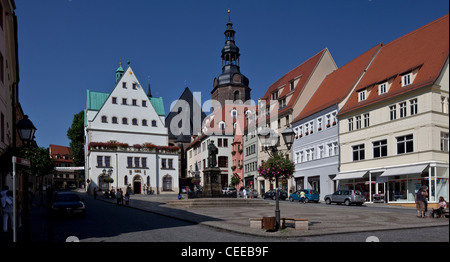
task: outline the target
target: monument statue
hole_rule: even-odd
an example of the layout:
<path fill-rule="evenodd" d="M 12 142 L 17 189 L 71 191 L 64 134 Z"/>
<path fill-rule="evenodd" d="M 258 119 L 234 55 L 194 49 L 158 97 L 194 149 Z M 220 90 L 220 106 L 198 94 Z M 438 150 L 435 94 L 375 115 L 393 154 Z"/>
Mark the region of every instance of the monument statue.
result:
<path fill-rule="evenodd" d="M 208 146 L 208 166 L 209 168 L 213 168 L 216 167 L 217 163 L 217 159 L 218 149 L 214 144 L 214 140 L 213 142 L 212 140 Z"/>

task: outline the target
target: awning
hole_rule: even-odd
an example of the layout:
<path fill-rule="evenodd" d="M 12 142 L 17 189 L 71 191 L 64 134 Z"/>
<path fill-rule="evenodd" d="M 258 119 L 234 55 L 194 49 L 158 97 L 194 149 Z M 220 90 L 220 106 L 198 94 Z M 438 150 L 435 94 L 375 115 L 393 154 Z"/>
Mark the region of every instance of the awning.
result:
<path fill-rule="evenodd" d="M 414 175 L 415 174 L 422 174 L 422 173 L 428 166 L 428 164 L 424 164 L 420 165 L 409 166 L 390 168 L 386 169 L 382 175 L 380 175 L 380 177 L 395 176 L 405 175 L 410 174 Z"/>
<path fill-rule="evenodd" d="M 357 171 L 357 172 L 339 173 L 333 180 L 351 179 L 358 179 L 363 177 L 369 172 L 367 171 Z"/>

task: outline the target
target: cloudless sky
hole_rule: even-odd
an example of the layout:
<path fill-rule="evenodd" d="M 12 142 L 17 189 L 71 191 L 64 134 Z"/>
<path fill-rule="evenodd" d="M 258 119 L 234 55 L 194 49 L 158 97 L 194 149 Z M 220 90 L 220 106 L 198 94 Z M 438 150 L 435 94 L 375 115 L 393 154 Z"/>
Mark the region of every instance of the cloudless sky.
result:
<path fill-rule="evenodd" d="M 236 44 L 240 49 L 240 71 L 249 78 L 252 99 L 256 100 L 264 95 L 268 87 L 286 73 L 325 48 L 329 49 L 339 68 L 379 43 L 387 43 L 449 13 L 448 0 L 236 0 L 22 0 L 16 0 L 16 14 L 18 18 L 19 62 L 20 77 L 19 90 L 19 100 L 24 111 L 37 128 L 36 139 L 39 146 L 47 147 L 51 144 L 70 146 L 67 131 L 71 125 L 75 114 L 86 108 L 86 90 L 111 92 L 115 85 L 115 72 L 121 61 L 125 70 L 128 60 L 142 87 L 147 87 L 149 76 L 153 96 L 163 96 L 167 116 L 171 102 L 180 97 L 185 87 L 185 81 L 193 92 L 201 92 L 202 103 L 211 98 L 214 77 L 221 75 L 221 51 L 225 43 L 224 33 L 228 19 L 227 9 L 231 9 L 231 19 L 236 35 Z"/>

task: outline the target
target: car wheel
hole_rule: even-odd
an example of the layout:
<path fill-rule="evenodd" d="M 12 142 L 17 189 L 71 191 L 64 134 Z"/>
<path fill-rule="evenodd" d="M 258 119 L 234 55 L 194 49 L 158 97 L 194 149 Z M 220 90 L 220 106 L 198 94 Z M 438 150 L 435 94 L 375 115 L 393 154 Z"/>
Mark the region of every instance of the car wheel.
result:
<path fill-rule="evenodd" d="M 331 203 L 331 199 L 327 198 L 326 200 L 325 198 L 325 203 L 328 205 L 332 204 Z"/>
<path fill-rule="evenodd" d="M 276 200 L 276 196 L 274 196 L 273 195 L 272 200 Z"/>
<path fill-rule="evenodd" d="M 291 197 L 289 197 L 289 201 L 292 202 L 294 202 L 294 199 Z"/>
<path fill-rule="evenodd" d="M 345 202 L 344 202 L 346 206 L 350 206 L 351 203 L 349 199 L 346 199 Z"/>
<path fill-rule="evenodd" d="M 310 200 L 306 197 L 305 196 L 304 203 L 308 203 L 309 201 Z"/>

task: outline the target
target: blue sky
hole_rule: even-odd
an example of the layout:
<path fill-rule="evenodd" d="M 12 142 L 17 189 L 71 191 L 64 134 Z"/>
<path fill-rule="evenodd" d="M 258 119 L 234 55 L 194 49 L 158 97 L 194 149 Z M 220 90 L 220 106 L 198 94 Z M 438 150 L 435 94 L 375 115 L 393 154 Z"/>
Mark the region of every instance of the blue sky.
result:
<path fill-rule="evenodd" d="M 128 60 L 142 86 L 147 86 L 149 76 L 153 96 L 163 96 L 167 115 L 171 101 L 177 100 L 185 88 L 185 80 L 191 91 L 202 92 L 202 103 L 211 98 L 214 77 L 221 74 L 221 50 L 224 45 L 224 33 L 228 19 L 227 9 L 231 9 L 231 20 L 236 33 L 236 43 L 241 52 L 240 62 L 241 72 L 249 78 L 253 101 L 263 96 L 268 87 L 287 72 L 325 48 L 329 49 L 339 68 L 379 43 L 387 43 L 450 12 L 448 0 L 281 0 L 277 1 L 255 0 L 127 0 L 47 0 L 43 1 L 27 0 L 16 0 L 16 14 L 18 18 L 19 56 L 20 81 L 19 86 L 19 99 L 23 109 L 37 127 L 36 140 L 39 146 L 47 147 L 51 144 L 69 146 L 70 141 L 65 134 L 72 123 L 73 115 L 86 108 L 86 90 L 111 92 L 115 84 L 115 71 L 121 61 L 125 67 Z"/>

